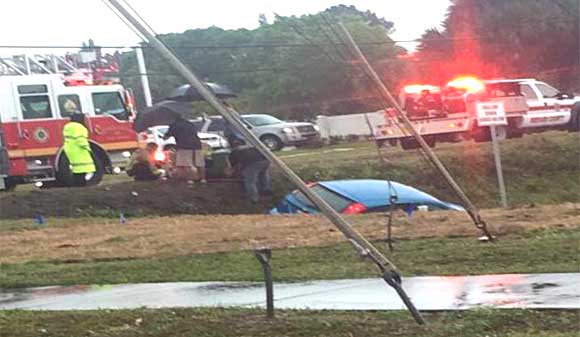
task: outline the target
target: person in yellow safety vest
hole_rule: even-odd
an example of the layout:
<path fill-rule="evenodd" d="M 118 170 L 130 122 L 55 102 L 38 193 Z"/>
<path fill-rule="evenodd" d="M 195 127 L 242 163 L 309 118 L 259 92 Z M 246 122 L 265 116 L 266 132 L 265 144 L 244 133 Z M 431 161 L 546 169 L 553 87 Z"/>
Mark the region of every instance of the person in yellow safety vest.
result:
<path fill-rule="evenodd" d="M 88 130 L 84 124 L 85 117 L 84 114 L 78 113 L 73 113 L 70 118 L 70 122 L 65 125 L 63 129 L 64 143 L 64 151 L 69 161 L 72 174 L 73 174 L 73 186 L 85 186 L 87 181 L 85 176 L 96 171 L 96 167 L 92 155 L 92 153 L 88 139 Z"/>

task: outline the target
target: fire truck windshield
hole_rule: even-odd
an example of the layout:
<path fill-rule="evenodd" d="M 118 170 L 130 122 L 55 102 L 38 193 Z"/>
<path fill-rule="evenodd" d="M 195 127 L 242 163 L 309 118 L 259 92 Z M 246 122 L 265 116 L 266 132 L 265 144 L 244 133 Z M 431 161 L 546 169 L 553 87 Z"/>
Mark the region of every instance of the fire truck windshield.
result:
<path fill-rule="evenodd" d="M 125 104 L 119 92 L 101 92 L 99 93 L 93 93 L 92 96 L 96 115 L 111 115 L 121 120 L 129 120 L 129 113 Z"/>

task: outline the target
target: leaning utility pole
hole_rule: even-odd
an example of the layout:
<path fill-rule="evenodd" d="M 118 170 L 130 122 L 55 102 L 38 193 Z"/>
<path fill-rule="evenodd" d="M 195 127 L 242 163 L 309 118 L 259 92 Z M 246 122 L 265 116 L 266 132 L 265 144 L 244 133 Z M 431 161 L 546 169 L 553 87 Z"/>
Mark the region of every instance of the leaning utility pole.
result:
<path fill-rule="evenodd" d="M 149 83 L 146 67 L 146 65 L 143 53 L 143 49 L 140 47 L 136 47 L 135 50 L 136 56 L 138 63 L 138 68 L 139 72 L 145 101 L 147 107 L 152 107 L 152 98 Z"/>
<path fill-rule="evenodd" d="M 407 130 L 416 140 L 429 161 L 436 167 L 466 207 L 468 212 L 476 227 L 482 231 L 490 242 L 494 239 L 488 230 L 486 224 L 480 216 L 479 211 L 455 181 L 446 168 L 415 128 L 396 100 L 393 97 L 387 88 L 359 48 L 349 32 L 343 24 L 339 23 L 342 30 L 347 39 L 347 45 L 360 61 L 366 73 L 373 81 L 379 90 L 383 99 L 391 105 L 397 112 L 398 116 Z"/>
<path fill-rule="evenodd" d="M 289 180 L 296 185 L 345 236 L 362 257 L 368 258 L 376 264 L 380 271 L 382 277 L 390 286 L 394 288 L 412 315 L 419 324 L 425 323 L 422 317 L 402 287 L 400 274 L 395 265 L 357 231 L 339 214 L 332 208 L 317 194 L 309 189 L 303 180 L 298 176 L 281 160 L 276 156 L 249 130 L 241 120 L 237 112 L 224 106 L 221 102 L 209 89 L 205 87 L 202 81 L 189 69 L 150 31 L 120 4 L 118 0 L 107 0 L 134 28 L 147 39 L 149 44 L 181 75 L 185 78 L 192 87 L 196 88 L 203 98 L 243 135 L 246 140 L 254 146 L 273 164 L 280 169 Z"/>

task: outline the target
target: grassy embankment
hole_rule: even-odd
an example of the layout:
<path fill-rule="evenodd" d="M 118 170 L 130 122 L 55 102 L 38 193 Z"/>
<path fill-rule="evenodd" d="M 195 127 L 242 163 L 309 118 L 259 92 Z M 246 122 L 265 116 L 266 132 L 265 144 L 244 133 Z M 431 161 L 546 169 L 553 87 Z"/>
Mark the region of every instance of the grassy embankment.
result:
<path fill-rule="evenodd" d="M 549 132 L 501 142 L 502 162 L 509 202 L 513 205 L 536 203 L 549 203 L 572 202 L 580 200 L 580 133 Z M 369 143 L 355 143 L 336 146 L 313 151 L 301 150 L 286 154 L 281 154 L 282 158 L 306 180 L 310 181 L 336 179 L 367 178 L 390 179 L 419 188 L 444 200 L 455 201 L 454 195 L 443 179 L 422 156 L 417 150 L 405 151 L 398 148 L 383 149 L 383 154 L 389 163 L 381 165 L 377 159 L 376 149 Z M 496 174 L 490 143 L 463 142 L 456 144 L 438 144 L 435 151 L 452 175 L 472 200 L 481 208 L 499 207 Z"/>

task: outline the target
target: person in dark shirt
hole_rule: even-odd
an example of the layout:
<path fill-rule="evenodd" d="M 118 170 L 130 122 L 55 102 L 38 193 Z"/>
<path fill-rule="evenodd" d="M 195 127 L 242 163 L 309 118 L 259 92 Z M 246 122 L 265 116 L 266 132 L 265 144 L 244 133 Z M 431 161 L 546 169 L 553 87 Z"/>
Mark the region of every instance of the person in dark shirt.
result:
<path fill-rule="evenodd" d="M 205 168 L 205 159 L 203 154 L 201 141 L 198 136 L 198 131 L 195 125 L 181 117 L 170 124 L 168 131 L 163 138 L 167 139 L 174 136 L 176 143 L 176 159 L 175 164 L 178 174 L 183 174 L 190 177 L 194 175 L 192 171 L 194 165 L 198 173 L 198 177 L 202 183 L 206 183 Z"/>
<path fill-rule="evenodd" d="M 248 196 L 253 203 L 259 202 L 259 195 L 272 195 L 272 191 L 270 171 L 270 163 L 256 148 L 244 145 L 244 141 L 239 139 L 233 139 L 231 145 L 233 149 L 229 159 L 231 164 L 235 171 L 240 173 L 243 179 L 244 188 Z"/>
<path fill-rule="evenodd" d="M 443 106 L 441 96 L 436 94 L 431 93 L 430 90 L 425 89 L 421 91 L 421 95 L 417 101 L 417 112 L 424 116 L 429 116 L 430 111 L 437 112 L 443 110 Z"/>

